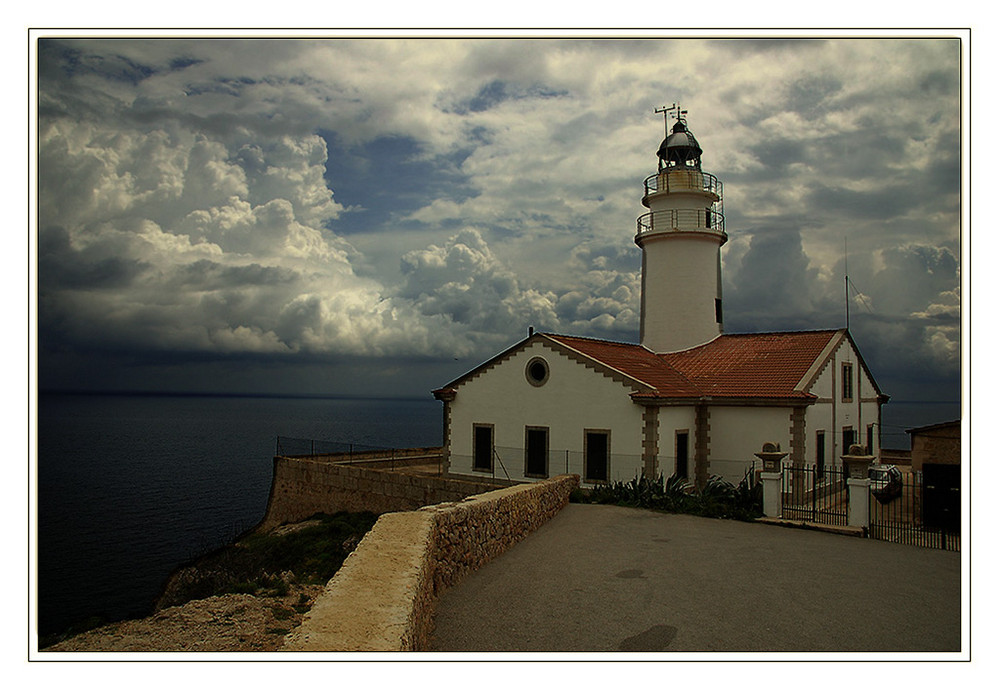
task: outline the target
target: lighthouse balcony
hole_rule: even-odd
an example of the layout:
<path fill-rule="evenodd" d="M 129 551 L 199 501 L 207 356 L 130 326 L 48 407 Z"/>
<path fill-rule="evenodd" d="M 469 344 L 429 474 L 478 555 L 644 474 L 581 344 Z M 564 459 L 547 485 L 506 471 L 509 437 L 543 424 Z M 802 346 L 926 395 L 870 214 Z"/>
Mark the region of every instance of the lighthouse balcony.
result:
<path fill-rule="evenodd" d="M 725 235 L 725 219 L 722 213 L 713 209 L 671 209 L 644 214 L 637 219 L 637 238 L 652 233 L 677 232 L 701 232 Z"/>
<path fill-rule="evenodd" d="M 722 197 L 722 184 L 717 177 L 694 168 L 682 167 L 668 167 L 645 179 L 643 204 L 648 207 L 648 198 L 655 195 L 671 193 L 703 193 L 713 201 L 719 201 Z"/>

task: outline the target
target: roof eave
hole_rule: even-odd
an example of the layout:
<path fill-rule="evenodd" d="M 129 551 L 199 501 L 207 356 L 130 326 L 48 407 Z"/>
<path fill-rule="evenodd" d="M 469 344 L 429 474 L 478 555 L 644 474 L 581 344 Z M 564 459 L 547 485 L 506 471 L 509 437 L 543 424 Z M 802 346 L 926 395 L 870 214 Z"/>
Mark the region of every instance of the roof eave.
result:
<path fill-rule="evenodd" d="M 549 334 L 544 333 L 536 335 L 543 337 L 556 351 L 563 350 L 565 355 L 567 351 L 577 357 L 599 366 L 615 374 L 633 385 L 643 389 L 647 392 L 655 392 L 656 388 L 652 385 L 613 366 L 604 361 L 585 352 L 575 348 L 560 340 L 558 334 Z"/>
<path fill-rule="evenodd" d="M 783 407 L 798 407 L 811 405 L 817 401 L 818 397 L 812 394 L 798 394 L 775 396 L 756 396 L 752 395 L 732 396 L 706 396 L 702 395 L 682 396 L 669 396 L 652 393 L 637 392 L 630 395 L 634 402 L 641 405 L 701 405 L 749 407 L 758 406 Z"/>
<path fill-rule="evenodd" d="M 813 363 L 796 384 L 794 388 L 797 391 L 808 392 L 815 383 L 820 373 L 826 366 L 830 359 L 840 346 L 847 335 L 846 329 L 840 329 L 832 333 L 827 343 L 815 359 Z"/>
<path fill-rule="evenodd" d="M 457 391 L 457 388 L 480 373 L 515 353 L 520 349 L 524 348 L 527 344 L 533 340 L 539 340 L 540 333 L 534 333 L 509 347 L 500 353 L 487 360 L 440 388 L 431 392 L 438 399 L 438 392 L 452 391 L 452 398 Z"/>

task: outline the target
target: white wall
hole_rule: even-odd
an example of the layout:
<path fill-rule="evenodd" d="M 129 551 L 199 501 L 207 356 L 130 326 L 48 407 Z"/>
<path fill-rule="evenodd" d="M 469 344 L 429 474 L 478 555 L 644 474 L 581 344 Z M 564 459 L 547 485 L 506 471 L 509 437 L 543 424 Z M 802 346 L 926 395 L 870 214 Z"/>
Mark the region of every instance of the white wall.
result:
<path fill-rule="evenodd" d="M 671 177 L 671 192 L 655 194 L 647 198 L 650 210 L 654 215 L 676 211 L 682 214 L 678 223 L 686 232 L 679 232 L 665 225 L 638 236 L 643 251 L 642 344 L 655 352 L 674 352 L 710 342 L 723 331 L 716 319 L 715 299 L 721 297 L 719 248 L 725 241 L 725 235 L 705 228 L 704 214 L 717 198 L 701 190 L 701 173 L 687 170 L 661 174 L 661 187 L 666 190 L 665 174 Z M 675 191 L 686 186 L 681 182 L 694 180 L 695 191 Z"/>
<path fill-rule="evenodd" d="M 706 343 L 719 336 L 722 326 L 716 321 L 715 300 L 718 295 L 718 254 L 720 242 L 716 234 L 664 233 L 652 235 L 643 241 L 644 261 L 642 343 L 655 352 L 674 352 Z"/>
<path fill-rule="evenodd" d="M 630 400 L 631 388 L 552 350 L 541 341 L 534 341 L 522 351 L 458 386 L 455 399 L 450 404 L 450 472 L 458 474 L 524 479 L 525 426 L 549 427 L 549 476 L 567 472 L 583 475 L 584 432 L 588 429 L 612 431 L 610 480 L 628 481 L 642 472 L 643 407 Z M 877 423 L 878 409 L 875 391 L 849 341 L 845 340 L 815 380 L 811 392 L 820 398 L 806 409 L 805 464 L 816 463 L 816 431 L 824 430 L 828 468 L 840 464 L 842 428 L 849 425 L 856 430 L 858 442 L 864 444 L 867 425 Z M 791 412 L 790 407 L 756 406 L 710 406 L 709 473 L 737 483 L 764 442 L 777 442 L 785 452 L 792 453 Z M 661 406 L 658 413 L 659 456 L 657 472 L 668 478 L 675 470 L 675 435 L 678 430 L 689 431 L 689 477 L 694 480 L 696 435 L 694 406 Z M 494 444 L 501 453 L 504 468 L 495 462 L 493 473 L 472 470 L 474 423 L 494 425 Z M 548 363 L 549 377 L 543 386 L 532 386 L 525 376 L 525 367 L 533 357 L 542 357 Z M 842 402 L 840 374 L 842 363 L 851 362 L 854 375 L 854 390 L 851 403 Z"/>
<path fill-rule="evenodd" d="M 695 448 L 695 414 L 693 406 L 660 406 L 658 416 L 659 445 L 658 464 L 658 473 L 667 478 L 674 474 L 676 470 L 675 459 L 675 449 L 676 433 L 680 431 L 687 431 L 689 436 L 688 449 L 688 477 L 693 483 L 695 476 L 695 462 L 694 458 Z"/>
<path fill-rule="evenodd" d="M 595 372 L 536 341 L 520 352 L 458 387 L 455 399 L 451 402 L 450 469 L 451 473 L 486 476 L 491 474 L 472 470 L 474 424 L 494 424 L 494 443 L 501 455 L 507 473 L 513 479 L 524 479 L 525 426 L 549 427 L 549 476 L 566 472 L 583 474 L 584 431 L 588 429 L 611 430 L 611 480 L 629 480 L 642 470 L 642 408 L 629 398 L 631 388 Z M 525 376 L 525 367 L 533 357 L 542 357 L 549 365 L 549 379 L 541 386 L 533 386 Z M 494 464 L 495 477 L 507 477 L 499 464 Z"/>
<path fill-rule="evenodd" d="M 711 406 L 710 413 L 709 475 L 718 475 L 734 483 L 741 481 L 749 464 L 755 460 L 754 453 L 759 452 L 766 441 L 779 443 L 782 451 L 791 452 L 790 415 L 791 409 L 787 407 L 755 406 Z"/>
<path fill-rule="evenodd" d="M 858 355 L 849 340 L 845 339 L 835 352 L 828 364 L 821 370 L 810 392 L 818 397 L 818 401 L 807 409 L 806 420 L 806 465 L 814 465 L 817 457 L 816 441 L 817 431 L 824 431 L 826 449 L 825 460 L 827 467 L 840 466 L 840 458 L 847 450 L 843 448 L 842 435 L 844 427 L 852 427 L 856 434 L 856 443 L 866 444 L 867 426 L 874 424 L 872 453 L 878 456 L 878 411 L 877 394 L 872 383 L 863 370 Z M 844 402 L 841 371 L 843 363 L 851 363 L 853 373 L 853 389 L 851 402 Z"/>

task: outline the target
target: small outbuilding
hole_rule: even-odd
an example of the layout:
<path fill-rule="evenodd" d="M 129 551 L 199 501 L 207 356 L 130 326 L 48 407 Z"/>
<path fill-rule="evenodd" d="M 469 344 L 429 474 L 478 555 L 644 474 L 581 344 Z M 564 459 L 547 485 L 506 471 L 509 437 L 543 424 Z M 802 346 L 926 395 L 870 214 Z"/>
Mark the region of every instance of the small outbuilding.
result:
<path fill-rule="evenodd" d="M 907 431 L 911 438 L 911 472 L 918 472 L 923 470 L 925 464 L 960 465 L 961 461 L 961 424 L 959 420 L 951 421 L 909 429 Z"/>

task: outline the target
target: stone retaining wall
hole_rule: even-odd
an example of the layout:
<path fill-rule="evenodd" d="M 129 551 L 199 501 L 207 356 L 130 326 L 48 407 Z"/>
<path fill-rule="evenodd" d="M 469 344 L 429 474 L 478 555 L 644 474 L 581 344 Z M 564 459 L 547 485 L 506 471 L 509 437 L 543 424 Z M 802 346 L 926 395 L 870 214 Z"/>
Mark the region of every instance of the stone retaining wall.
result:
<path fill-rule="evenodd" d="M 413 510 L 423 506 L 449 501 L 457 501 L 465 497 L 510 485 L 504 480 L 471 480 L 396 472 L 389 468 L 370 467 L 378 461 L 346 462 L 335 457 L 280 457 L 275 457 L 271 490 L 265 515 L 257 530 L 268 530 L 282 524 L 301 521 L 317 513 L 333 513 L 340 511 L 384 513 Z"/>
<path fill-rule="evenodd" d="M 434 600 L 438 594 L 513 545 L 549 520 L 568 503 L 570 493 L 580 485 L 578 475 L 564 475 L 536 483 L 517 485 L 466 498 L 459 502 L 444 503 L 411 512 L 383 514 L 328 584 L 298 629 L 288 635 L 282 651 L 410 651 L 426 649 L 432 628 Z"/>

